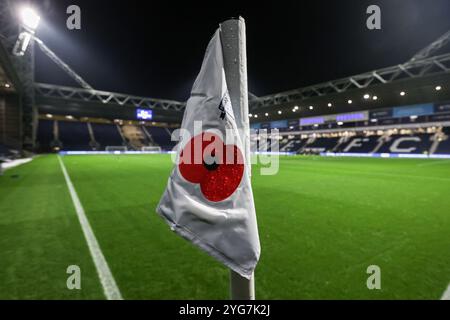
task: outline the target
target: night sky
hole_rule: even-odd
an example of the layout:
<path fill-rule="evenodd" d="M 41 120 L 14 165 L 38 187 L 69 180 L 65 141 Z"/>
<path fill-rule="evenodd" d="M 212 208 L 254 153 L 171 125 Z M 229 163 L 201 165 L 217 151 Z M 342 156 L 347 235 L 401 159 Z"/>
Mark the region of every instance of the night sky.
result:
<path fill-rule="evenodd" d="M 186 100 L 201 63 L 206 46 L 219 23 L 231 17 L 243 16 L 246 20 L 249 90 L 258 96 L 283 91 L 405 62 L 416 52 L 450 29 L 450 0 L 382 0 L 365 1 L 361 0 L 253 1 L 176 1 L 46 0 L 33 2 L 39 6 L 42 19 L 37 34 L 59 56 L 96 89 L 121 92 L 158 98 Z M 59 68 L 37 49 L 36 60 L 36 81 L 64 85 L 76 85 Z M 372 32 L 366 28 L 366 9 L 371 3 L 381 6 L 382 30 Z M 66 27 L 66 7 L 71 4 L 80 5 L 82 13 L 82 29 L 70 31 Z"/>

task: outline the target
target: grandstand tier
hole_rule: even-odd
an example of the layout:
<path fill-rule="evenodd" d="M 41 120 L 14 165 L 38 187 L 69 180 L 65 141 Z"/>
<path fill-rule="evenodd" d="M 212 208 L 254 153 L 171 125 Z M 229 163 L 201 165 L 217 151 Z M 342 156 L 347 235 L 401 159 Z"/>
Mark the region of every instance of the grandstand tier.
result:
<path fill-rule="evenodd" d="M 52 143 L 54 140 L 54 121 L 50 120 L 40 120 L 38 126 L 37 136 L 38 146 L 38 150 L 42 152 L 46 152 L 51 151 Z"/>
<path fill-rule="evenodd" d="M 255 134 L 251 137 L 251 151 L 277 151 L 301 154 L 318 154 L 324 152 L 351 153 L 388 153 L 411 154 L 450 154 L 450 127 L 431 124 L 424 127 L 422 123 L 421 126 L 400 129 L 390 126 L 373 128 L 369 127 L 329 130 L 280 132 L 278 149 L 273 148 L 275 140 L 268 139 L 266 140 Z M 39 151 L 48 152 L 53 150 L 76 151 L 104 150 L 108 146 L 125 146 L 130 150 L 139 151 L 146 147 L 158 147 L 162 150 L 171 151 L 177 142 L 171 140 L 172 131 L 167 128 L 154 126 L 128 125 L 120 126 L 116 124 L 96 123 L 73 121 L 60 121 L 40 119 L 37 136 Z"/>
<path fill-rule="evenodd" d="M 58 124 L 59 140 L 62 144 L 62 150 L 74 150 L 78 151 L 89 150 L 91 149 L 90 144 L 91 139 L 89 133 L 88 128 L 86 123 L 82 122 L 73 122 L 59 121 Z"/>
<path fill-rule="evenodd" d="M 123 138 L 117 125 L 113 124 L 106 124 L 92 123 L 92 128 L 96 143 L 97 141 L 100 145 L 100 148 L 103 149 L 107 146 L 116 146 L 125 145 L 126 143 Z"/>
<path fill-rule="evenodd" d="M 171 141 L 171 136 L 172 132 L 167 128 L 159 127 L 145 127 L 145 130 L 152 136 L 154 141 L 158 145 L 164 150 L 172 150 L 176 143 L 176 141 Z"/>

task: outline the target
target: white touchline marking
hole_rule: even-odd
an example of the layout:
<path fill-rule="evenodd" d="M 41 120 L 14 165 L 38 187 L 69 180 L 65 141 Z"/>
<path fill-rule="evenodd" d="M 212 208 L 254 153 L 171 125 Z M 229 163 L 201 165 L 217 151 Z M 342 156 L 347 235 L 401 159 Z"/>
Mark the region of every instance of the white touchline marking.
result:
<path fill-rule="evenodd" d="M 59 155 L 58 158 L 70 194 L 83 232 L 91 255 L 104 290 L 105 295 L 108 300 L 123 300 L 119 289 L 116 283 L 99 245 L 87 218 L 84 210 L 62 160 Z"/>
<path fill-rule="evenodd" d="M 446 290 L 441 298 L 441 300 L 450 300 L 450 284 L 449 284 Z"/>
<path fill-rule="evenodd" d="M 450 160 L 444 160 L 440 159 L 442 160 L 433 161 L 429 161 L 417 164 L 417 166 L 421 167 L 424 166 L 440 165 L 444 164 L 448 165 L 448 164 L 450 161 Z"/>

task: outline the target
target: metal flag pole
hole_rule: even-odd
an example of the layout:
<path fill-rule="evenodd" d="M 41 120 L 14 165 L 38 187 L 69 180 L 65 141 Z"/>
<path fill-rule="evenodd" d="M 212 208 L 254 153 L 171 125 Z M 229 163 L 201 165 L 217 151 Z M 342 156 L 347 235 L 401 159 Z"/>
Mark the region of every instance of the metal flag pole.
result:
<path fill-rule="evenodd" d="M 221 24 L 221 35 L 225 74 L 229 93 L 234 114 L 238 128 L 246 137 L 246 141 L 248 142 L 249 129 L 248 106 L 247 69 L 245 28 L 245 20 L 240 16 L 239 19 L 233 19 L 227 20 Z M 230 270 L 230 291 L 231 299 L 236 300 L 255 300 L 254 275 L 249 279 L 244 278 L 234 271 Z M 251 170 L 250 157 L 250 144 L 245 142 L 247 169 Z"/>

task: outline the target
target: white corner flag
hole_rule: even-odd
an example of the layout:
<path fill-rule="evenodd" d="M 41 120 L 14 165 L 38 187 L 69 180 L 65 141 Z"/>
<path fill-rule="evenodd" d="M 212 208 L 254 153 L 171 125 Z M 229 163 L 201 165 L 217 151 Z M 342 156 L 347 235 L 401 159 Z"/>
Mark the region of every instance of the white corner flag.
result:
<path fill-rule="evenodd" d="M 260 247 L 253 196 L 250 179 L 251 167 L 250 162 L 248 121 L 247 110 L 237 110 L 242 112 L 235 117 L 227 87 L 222 48 L 222 31 L 220 27 L 215 33 L 207 48 L 200 72 L 193 86 L 185 111 L 180 131 L 181 139 L 177 146 L 177 160 L 170 177 L 165 191 L 156 210 L 177 234 L 182 236 L 243 277 L 250 279 L 260 257 Z M 241 80 L 242 94 L 247 95 L 246 74 Z M 246 104 L 240 108 L 247 108 Z"/>

